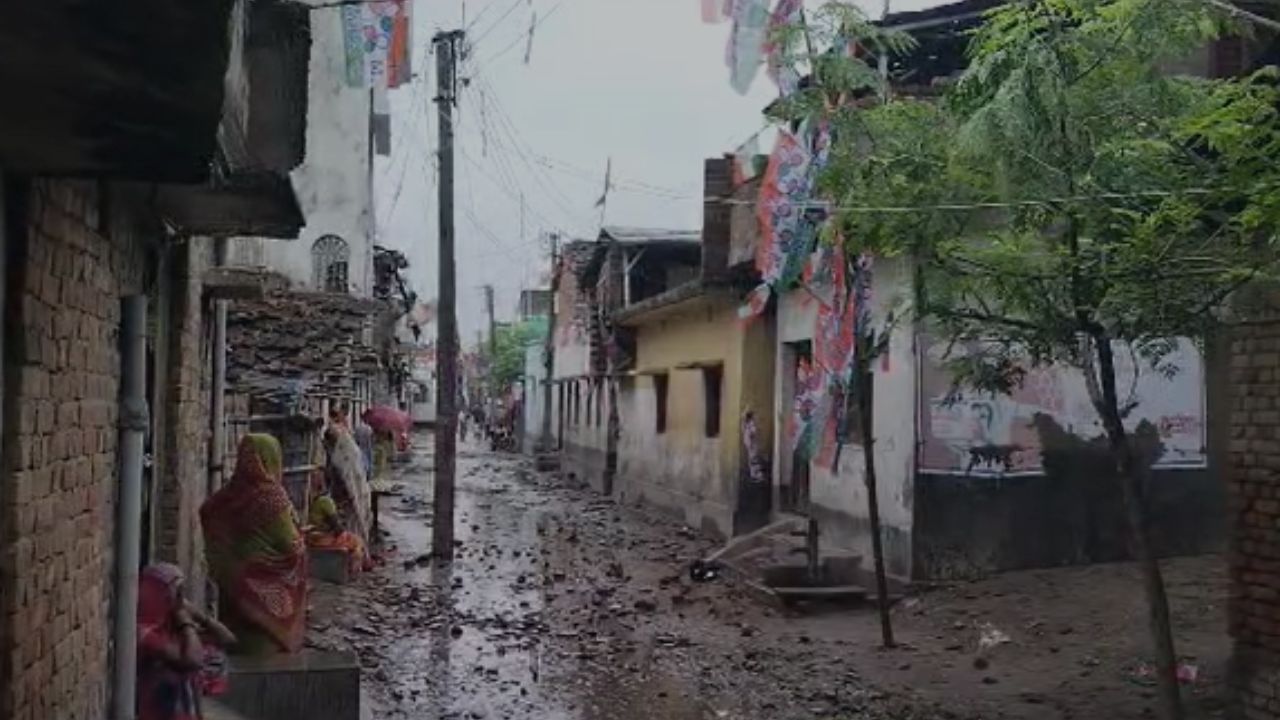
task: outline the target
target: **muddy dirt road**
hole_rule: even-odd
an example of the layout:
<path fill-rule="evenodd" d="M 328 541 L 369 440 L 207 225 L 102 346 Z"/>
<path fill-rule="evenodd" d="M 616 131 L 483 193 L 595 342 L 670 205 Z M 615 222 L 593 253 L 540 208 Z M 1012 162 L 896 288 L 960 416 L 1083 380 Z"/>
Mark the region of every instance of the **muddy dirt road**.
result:
<path fill-rule="evenodd" d="M 903 648 L 885 652 L 875 648 L 876 622 L 870 609 L 791 618 L 755 602 L 726 580 L 693 585 L 685 572 L 689 562 L 716 545 L 664 518 L 619 506 L 533 471 L 527 459 L 463 447 L 459 465 L 457 562 L 449 570 L 430 566 L 430 456 L 427 437 L 418 436 L 415 461 L 396 473 L 403 495 L 382 500 L 382 525 L 389 533 L 386 565 L 344 587 L 318 585 L 313 597 L 309 645 L 358 652 L 371 718 L 582 720 L 783 720 L 819 718 L 1143 718 L 1154 710 L 1154 698 L 1141 673 L 1144 640 L 1139 588 L 1126 565 L 1019 574 L 911 598 L 894 612 Z M 1219 671 L 1225 648 L 1216 559 L 1171 563 L 1170 577 L 1183 650 L 1197 663 L 1201 677 L 1188 690 L 1196 717 L 1219 717 Z M 980 636 L 995 626 L 1008 640 L 980 653 Z"/>

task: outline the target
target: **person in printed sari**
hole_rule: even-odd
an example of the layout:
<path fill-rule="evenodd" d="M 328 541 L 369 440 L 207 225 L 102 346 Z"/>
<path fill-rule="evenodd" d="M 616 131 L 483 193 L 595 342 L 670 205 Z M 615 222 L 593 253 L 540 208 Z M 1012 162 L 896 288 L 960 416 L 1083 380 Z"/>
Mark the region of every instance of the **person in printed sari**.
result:
<path fill-rule="evenodd" d="M 138 600 L 137 655 L 138 668 L 136 704 L 138 720 L 197 720 L 201 717 L 199 696 L 225 689 L 225 659 L 219 647 L 233 645 L 237 639 L 227 628 L 188 603 L 184 597 L 184 575 L 178 566 L 160 563 L 148 566 L 140 575 Z"/>
<path fill-rule="evenodd" d="M 318 475 L 312 486 L 312 496 L 309 503 L 308 529 L 306 541 L 309 548 L 346 552 L 348 559 L 348 571 L 352 574 L 371 568 L 371 564 L 364 542 L 356 533 L 346 529 L 337 503 L 331 495 L 325 491 L 322 476 Z"/>
<path fill-rule="evenodd" d="M 369 546 L 370 538 L 372 497 L 369 479 L 365 473 L 364 457 L 357 444 L 351 431 L 335 426 L 325 432 L 325 445 L 328 457 L 326 467 L 327 493 L 335 504 L 343 528 L 355 534 L 365 548 Z"/>
<path fill-rule="evenodd" d="M 307 576 L 305 546 L 295 518 L 295 511 L 282 483 L 282 452 L 279 442 L 268 434 L 249 434 L 240 441 L 235 472 L 229 482 L 207 500 L 200 510 L 210 574 L 218 585 L 221 615 L 239 638 L 236 651 L 247 655 L 300 651 L 304 638 Z"/>

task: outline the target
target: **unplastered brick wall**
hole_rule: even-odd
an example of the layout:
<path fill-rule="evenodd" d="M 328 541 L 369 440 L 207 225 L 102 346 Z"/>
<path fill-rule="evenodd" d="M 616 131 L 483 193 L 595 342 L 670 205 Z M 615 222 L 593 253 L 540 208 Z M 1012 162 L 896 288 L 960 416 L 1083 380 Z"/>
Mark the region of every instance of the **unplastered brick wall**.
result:
<path fill-rule="evenodd" d="M 97 720 L 104 717 L 107 701 L 116 467 L 120 297 L 141 291 L 147 262 L 146 247 L 126 204 L 104 201 L 101 187 L 95 182 L 37 180 L 20 193 L 9 193 L 9 258 L 5 337 L 3 460 L 0 479 L 0 718 L 11 720 Z"/>
<path fill-rule="evenodd" d="M 212 366 L 210 330 L 212 326 L 208 305 L 203 298 L 202 274 L 212 265 L 212 240 L 197 238 L 171 244 L 165 267 L 170 276 L 168 307 L 161 320 L 166 326 L 163 341 L 167 343 L 164 372 L 165 394 L 162 421 L 161 451 L 158 459 L 156 530 L 156 558 L 182 566 L 188 577 L 188 591 L 194 602 L 201 603 L 207 574 L 197 510 L 207 495 L 208 477 L 207 468 Z"/>
<path fill-rule="evenodd" d="M 1231 426 L 1229 494 L 1233 525 L 1230 553 L 1230 631 L 1235 641 L 1231 676 L 1235 695 L 1234 716 L 1248 720 L 1275 720 L 1280 717 L 1280 316 L 1271 322 L 1255 323 L 1238 329 L 1232 341 L 1231 392 Z"/>

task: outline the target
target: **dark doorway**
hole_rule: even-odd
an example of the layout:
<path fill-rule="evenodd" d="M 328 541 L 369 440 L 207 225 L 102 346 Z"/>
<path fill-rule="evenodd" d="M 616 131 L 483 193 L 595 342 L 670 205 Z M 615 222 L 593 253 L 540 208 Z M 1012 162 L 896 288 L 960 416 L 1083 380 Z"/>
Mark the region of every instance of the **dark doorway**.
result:
<path fill-rule="evenodd" d="M 810 462 L 802 454 L 791 447 L 787 430 L 790 426 L 796 392 L 798 370 L 802 365 L 813 361 L 812 344 L 809 340 L 784 344 L 784 368 L 782 397 L 783 441 L 780 445 L 785 461 L 781 469 L 779 493 L 781 506 L 785 512 L 807 514 L 810 502 Z"/>

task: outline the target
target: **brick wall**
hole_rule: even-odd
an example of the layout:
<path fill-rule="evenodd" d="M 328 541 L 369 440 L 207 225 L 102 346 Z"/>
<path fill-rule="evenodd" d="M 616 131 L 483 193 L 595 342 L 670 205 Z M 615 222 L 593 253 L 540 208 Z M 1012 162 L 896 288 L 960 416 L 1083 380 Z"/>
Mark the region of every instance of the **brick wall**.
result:
<path fill-rule="evenodd" d="M 0 480 L 0 717 L 12 720 L 71 720 L 103 717 L 107 698 L 117 432 L 119 297 L 141 291 L 147 254 L 124 203 L 104 202 L 96 182 L 36 181 L 24 192 L 7 193 L 9 218 L 3 442 L 3 476 Z"/>
<path fill-rule="evenodd" d="M 704 161 L 704 211 L 703 215 L 701 271 L 704 280 L 720 280 L 726 277 L 730 266 L 731 232 L 731 206 L 723 201 L 733 196 L 733 160 L 732 155 L 720 158 L 709 158 Z"/>
<path fill-rule="evenodd" d="M 193 239 L 171 245 L 167 262 L 169 297 L 160 321 L 165 324 L 164 368 L 158 368 L 164 392 L 162 414 L 156 426 L 166 429 L 158 438 L 154 528 L 156 559 L 182 566 L 186 572 L 188 593 L 193 602 L 203 603 L 206 569 L 197 510 L 207 496 L 209 420 L 211 383 L 211 313 L 203 299 L 201 276 L 212 264 L 213 242 L 206 239 Z"/>
<path fill-rule="evenodd" d="M 1235 641 L 1232 674 L 1235 697 L 1234 717 L 1250 720 L 1275 720 L 1280 717 L 1280 321 L 1239 328 L 1231 343 L 1231 421 L 1229 502 L 1233 524 L 1230 555 L 1231 574 L 1230 631 Z"/>

